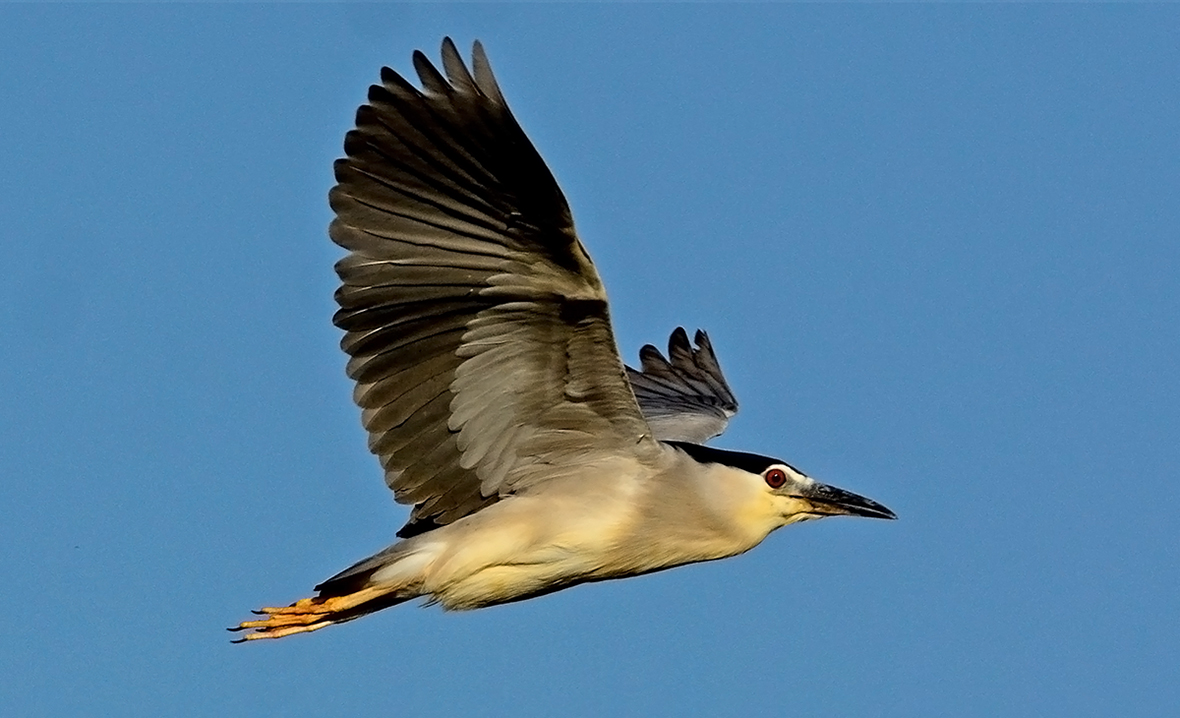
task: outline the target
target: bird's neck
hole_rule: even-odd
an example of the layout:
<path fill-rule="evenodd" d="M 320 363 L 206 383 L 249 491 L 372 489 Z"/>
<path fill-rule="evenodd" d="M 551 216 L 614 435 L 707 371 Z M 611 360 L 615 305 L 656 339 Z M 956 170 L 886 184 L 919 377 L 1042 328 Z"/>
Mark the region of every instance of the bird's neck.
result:
<path fill-rule="evenodd" d="M 668 464 L 637 496 L 630 530 L 625 532 L 619 546 L 621 551 L 647 557 L 659 556 L 663 567 L 723 558 L 745 552 L 758 544 L 773 530 L 782 525 L 782 518 L 772 513 L 764 492 L 733 470 L 723 466 L 709 467 L 703 472 L 698 466 L 677 464 L 691 460 L 680 451 L 668 456 Z"/>

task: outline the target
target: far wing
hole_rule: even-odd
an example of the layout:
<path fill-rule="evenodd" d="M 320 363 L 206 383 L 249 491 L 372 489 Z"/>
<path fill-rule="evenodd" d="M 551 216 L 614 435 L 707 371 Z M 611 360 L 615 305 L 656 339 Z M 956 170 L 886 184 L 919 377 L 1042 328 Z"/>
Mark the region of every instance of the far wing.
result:
<path fill-rule="evenodd" d="M 646 345 L 640 350 L 641 370 L 627 368 L 628 377 L 643 414 L 657 440 L 702 443 L 722 433 L 738 409 L 738 403 L 724 377 L 706 332 L 698 330 L 695 337 L 696 348 L 691 347 L 684 328 L 677 328 L 670 336 L 667 359 L 653 345 Z"/>

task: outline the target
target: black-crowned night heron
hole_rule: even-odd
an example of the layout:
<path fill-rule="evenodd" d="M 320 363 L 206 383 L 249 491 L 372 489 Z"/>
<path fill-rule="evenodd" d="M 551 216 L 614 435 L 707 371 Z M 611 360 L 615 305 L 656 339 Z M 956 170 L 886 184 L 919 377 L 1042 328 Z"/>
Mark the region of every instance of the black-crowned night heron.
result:
<path fill-rule="evenodd" d="M 641 371 L 625 368 L 615 347 L 603 285 L 573 226 L 570 210 L 551 173 L 510 112 L 480 44 L 475 43 L 471 73 L 448 38 L 442 44 L 443 75 L 418 51 L 412 56 L 422 91 L 386 67 L 343 144 L 347 157 L 336 162 L 330 237 L 350 253 L 335 265 L 341 280 L 335 324 L 346 332 L 342 343 L 372 453 L 378 456 L 397 501 L 414 506 L 398 542 L 316 586 L 317 596 L 257 612 L 263 616 L 230 630 L 254 630 L 243 639 L 275 638 L 319 629 L 420 597 L 449 609 L 471 609 L 530 598 L 586 582 L 627 577 L 743 553 L 786 524 L 835 514 L 895 519 L 892 511 L 867 498 L 819 483 L 782 460 L 700 445 L 722 432 L 737 406 L 706 335 L 699 331 L 692 346 L 682 328 L 672 333 L 667 359 L 650 344 L 641 350 Z"/>

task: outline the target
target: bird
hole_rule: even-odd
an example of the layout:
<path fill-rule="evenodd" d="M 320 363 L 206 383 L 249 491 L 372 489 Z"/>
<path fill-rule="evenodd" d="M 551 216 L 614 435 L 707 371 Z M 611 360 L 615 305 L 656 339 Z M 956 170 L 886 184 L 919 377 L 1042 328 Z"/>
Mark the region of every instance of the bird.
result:
<path fill-rule="evenodd" d="M 344 157 L 335 162 L 329 237 L 348 253 L 334 265 L 340 280 L 334 324 L 344 332 L 341 344 L 369 445 L 397 502 L 413 507 L 395 543 L 318 584 L 312 597 L 254 611 L 259 617 L 228 629 L 245 632 L 236 642 L 280 638 L 342 623 L 418 598 L 449 610 L 470 610 L 529 599 L 581 584 L 629 577 L 745 553 L 784 525 L 835 515 L 896 519 L 894 512 L 869 498 L 822 483 L 780 459 L 705 445 L 723 432 L 738 407 L 706 332 L 673 331 L 666 356 L 651 344 L 641 348 L 639 369 L 624 366 L 613 335 L 604 284 L 575 230 L 569 205 L 551 172 L 510 111 L 481 44 L 474 42 L 469 70 L 451 38 L 443 38 L 440 70 L 419 50 L 412 57 L 420 88 L 385 66 L 344 139 Z"/>

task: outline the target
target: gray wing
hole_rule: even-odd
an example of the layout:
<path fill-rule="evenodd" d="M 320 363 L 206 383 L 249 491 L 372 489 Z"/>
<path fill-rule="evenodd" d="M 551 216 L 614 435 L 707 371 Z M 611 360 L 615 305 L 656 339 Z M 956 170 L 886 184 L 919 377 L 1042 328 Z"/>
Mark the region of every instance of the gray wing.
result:
<path fill-rule="evenodd" d="M 627 368 L 628 377 L 643 414 L 656 438 L 660 440 L 702 443 L 722 433 L 738 409 L 738 404 L 724 377 L 707 335 L 698 329 L 694 338 L 697 348 L 691 347 L 684 328 L 677 328 L 670 336 L 667 359 L 653 345 L 646 345 L 640 350 L 641 370 Z"/>
<path fill-rule="evenodd" d="M 387 67 L 356 115 L 356 128 L 347 133 L 329 202 L 337 216 L 330 226 L 330 238 L 350 253 L 335 266 L 341 280 L 334 323 L 346 332 L 342 342 L 372 452 L 379 457 L 397 501 L 415 505 L 401 536 L 413 535 L 456 520 L 540 481 L 574 474 L 599 452 L 643 452 L 657 449 L 625 377 L 609 321 L 605 291 L 590 258 L 576 236 L 569 208 L 551 173 L 510 112 L 477 41 L 470 73 L 448 37 L 442 44 L 443 75 L 418 51 L 412 58 L 423 89 L 419 90 Z"/>

